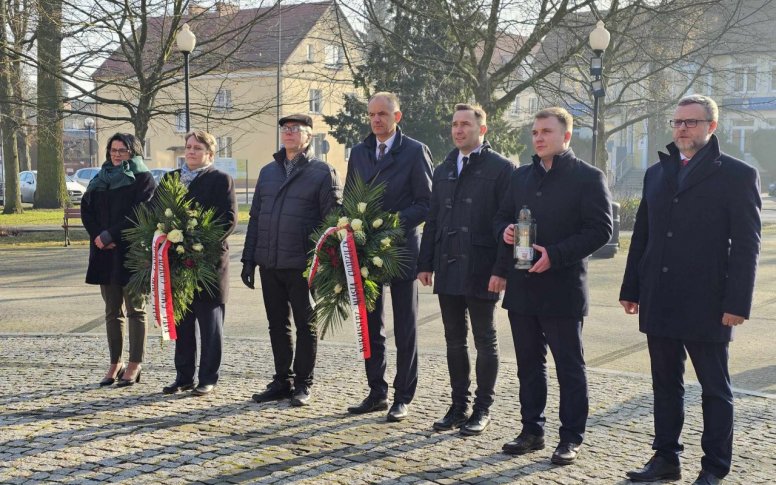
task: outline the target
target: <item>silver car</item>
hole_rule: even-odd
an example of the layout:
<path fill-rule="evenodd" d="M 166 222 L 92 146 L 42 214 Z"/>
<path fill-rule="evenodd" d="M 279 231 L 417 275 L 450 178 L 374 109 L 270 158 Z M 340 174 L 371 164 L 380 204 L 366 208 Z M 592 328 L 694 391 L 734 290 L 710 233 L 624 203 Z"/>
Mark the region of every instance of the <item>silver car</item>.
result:
<path fill-rule="evenodd" d="M 33 203 L 35 199 L 35 195 L 37 184 L 37 170 L 31 171 L 24 171 L 19 174 L 20 184 L 19 184 L 21 199 L 22 203 Z M 75 204 L 79 204 L 87 188 L 75 182 L 70 176 L 65 176 L 66 188 L 71 202 Z"/>
<path fill-rule="evenodd" d="M 72 177 L 74 181 L 80 184 L 85 187 L 88 187 L 89 182 L 100 172 L 100 168 L 90 167 L 82 168 L 76 171 Z"/>

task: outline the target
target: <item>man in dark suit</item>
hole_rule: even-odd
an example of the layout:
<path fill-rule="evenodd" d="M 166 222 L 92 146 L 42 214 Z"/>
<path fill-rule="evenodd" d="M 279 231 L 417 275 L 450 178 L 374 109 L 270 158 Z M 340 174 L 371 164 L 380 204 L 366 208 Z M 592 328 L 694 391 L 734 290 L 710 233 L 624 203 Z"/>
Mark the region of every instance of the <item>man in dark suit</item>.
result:
<path fill-rule="evenodd" d="M 431 205 L 424 228 L 418 265 L 418 280 L 426 286 L 434 284 L 434 293 L 438 294 L 447 348 L 447 358 L 452 390 L 452 405 L 444 417 L 433 424 L 434 430 L 443 431 L 459 427 L 463 436 L 480 435 L 490 423 L 489 410 L 494 400 L 499 361 L 494 314 L 500 292 L 505 288 L 506 279 L 493 274 L 497 253 L 497 242 L 492 232 L 492 220 L 506 191 L 515 165 L 492 149 L 485 139 L 487 128 L 486 114 L 479 105 L 457 104 L 453 117 L 451 134 L 456 147 L 434 172 Z M 477 387 L 472 415 L 468 416 L 470 376 L 470 367 L 467 343 L 468 326 L 467 313 L 470 319 L 477 353 L 476 364 Z"/>
<path fill-rule="evenodd" d="M 688 353 L 702 388 L 703 426 L 701 472 L 695 484 L 719 484 L 731 469 L 733 432 L 733 398 L 728 367 L 728 348 L 733 328 L 749 317 L 760 244 L 760 190 L 758 173 L 754 168 L 721 152 L 714 132 L 718 124 L 718 108 L 713 99 L 694 94 L 679 101 L 672 120 L 673 142 L 667 146 L 669 154 L 659 153 L 660 161 L 647 170 L 619 300 L 627 314 L 639 314 L 639 328 L 647 335 L 653 381 L 655 434 L 652 447 L 655 453 L 644 468 L 627 474 L 632 481 L 649 481 L 681 478 L 679 455 L 683 448 L 680 439 L 684 415 L 684 366 Z"/>
<path fill-rule="evenodd" d="M 307 114 L 293 114 L 279 119 L 283 147 L 273 156 L 274 160 L 262 168 L 258 178 L 252 202 L 242 258 L 243 266 L 241 277 L 247 287 L 253 289 L 255 284 L 255 267 L 259 266 L 262 293 L 269 326 L 269 332 L 274 360 L 275 374 L 266 389 L 252 396 L 255 402 L 262 403 L 291 397 L 291 406 L 304 406 L 310 402 L 317 351 L 317 334 L 307 279 L 303 274 L 306 267 L 308 254 L 313 245 L 310 236 L 332 209 L 341 203 L 341 191 L 338 177 L 333 167 L 317 158 L 311 148 L 313 121 Z M 294 348 L 290 318 L 292 312 L 296 329 L 296 347 Z"/>
<path fill-rule="evenodd" d="M 560 441 L 550 460 L 559 466 L 574 463 L 583 440 L 588 412 L 588 391 L 581 335 L 584 317 L 588 311 L 587 257 L 608 241 L 612 233 L 611 200 L 603 173 L 575 156 L 569 146 L 573 128 L 573 118 L 564 108 L 547 108 L 536 113 L 532 131 L 532 141 L 535 154 L 530 165 L 521 166 L 512 176 L 508 191 L 495 218 L 496 237 L 504 242 L 499 247 L 501 265 L 497 272 L 499 276 L 508 275 L 503 307 L 507 309 L 514 340 L 520 385 L 519 394 L 523 429 L 517 438 L 503 446 L 504 453 L 519 455 L 544 448 L 544 432 L 547 389 L 546 347 L 552 351 L 560 390 Z M 537 226 L 534 263 L 529 270 L 516 269 L 511 258 L 515 232 L 513 223 L 524 206 L 528 207 Z"/>
<path fill-rule="evenodd" d="M 418 297 L 416 275 L 416 266 L 420 243 L 419 225 L 423 222 L 428 212 L 431 188 L 432 158 L 427 146 L 403 134 L 398 125 L 402 116 L 398 99 L 394 93 L 380 92 L 370 97 L 368 111 L 372 133 L 352 149 L 348 163 L 345 192 L 356 176 L 369 183 L 386 184 L 383 200 L 383 211 L 397 212 L 405 234 L 409 258 L 402 275 L 390 283 L 394 322 L 394 331 L 397 350 L 397 370 L 393 385 L 395 392 L 394 401 L 387 416 L 388 421 L 400 421 L 406 417 L 417 386 L 417 347 L 416 328 Z M 386 370 L 383 295 L 378 298 L 374 311 L 367 314 L 371 355 L 365 364 L 370 393 L 361 403 L 348 408 L 349 413 L 360 414 L 387 409 L 388 386 L 384 376 Z"/>

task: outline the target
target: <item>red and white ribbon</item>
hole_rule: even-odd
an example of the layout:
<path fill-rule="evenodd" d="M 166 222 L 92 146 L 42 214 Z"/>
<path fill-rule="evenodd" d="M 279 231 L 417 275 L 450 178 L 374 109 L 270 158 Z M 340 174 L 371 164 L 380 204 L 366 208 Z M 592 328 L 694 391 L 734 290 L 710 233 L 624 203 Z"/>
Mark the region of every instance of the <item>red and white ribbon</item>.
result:
<path fill-rule="evenodd" d="M 341 241 L 340 246 L 340 251 L 342 256 L 348 288 L 348 295 L 351 307 L 358 346 L 360 353 L 365 360 L 371 358 L 371 351 L 366 306 L 363 285 L 353 232 L 348 230 L 346 238 Z"/>
<path fill-rule="evenodd" d="M 175 325 L 170 275 L 169 252 L 171 245 L 166 234 L 159 234 L 154 236 L 152 247 L 151 303 L 155 326 L 160 327 L 163 340 L 177 340 L 177 334 Z"/>
<path fill-rule="evenodd" d="M 371 358 L 371 351 L 365 298 L 363 285 L 353 232 L 347 227 L 347 237 L 340 242 L 340 252 L 346 277 L 348 297 L 351 307 L 359 353 L 362 358 L 367 359 Z M 327 239 L 341 229 L 336 227 L 329 227 L 322 235 L 316 244 L 315 250 L 308 279 L 308 285 L 311 287 L 320 264 L 318 254 Z"/>

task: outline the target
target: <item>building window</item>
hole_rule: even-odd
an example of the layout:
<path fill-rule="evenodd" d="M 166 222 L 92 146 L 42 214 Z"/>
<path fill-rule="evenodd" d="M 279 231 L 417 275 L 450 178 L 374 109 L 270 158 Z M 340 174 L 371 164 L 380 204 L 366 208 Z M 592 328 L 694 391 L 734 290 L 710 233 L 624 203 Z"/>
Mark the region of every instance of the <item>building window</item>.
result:
<path fill-rule="evenodd" d="M 517 95 L 512 104 L 512 113 L 515 114 L 519 114 L 520 112 L 520 99 Z"/>
<path fill-rule="evenodd" d="M 149 160 L 153 158 L 151 155 L 151 141 L 147 134 L 144 143 L 143 149 L 144 151 L 144 158 L 149 159 Z"/>
<path fill-rule="evenodd" d="M 310 63 L 314 62 L 315 58 L 315 52 L 314 47 L 311 43 L 306 46 L 306 60 L 309 64 Z"/>
<path fill-rule="evenodd" d="M 227 89 L 219 89 L 216 96 L 215 101 L 215 107 L 217 111 L 224 112 L 231 110 L 232 106 L 232 95 L 231 90 Z"/>
<path fill-rule="evenodd" d="M 186 129 L 186 119 L 184 111 L 178 111 L 175 116 L 175 131 L 179 133 L 185 133 Z"/>
<path fill-rule="evenodd" d="M 326 134 L 316 134 L 312 136 L 311 143 L 313 147 L 314 154 L 319 157 L 323 156 L 323 143 L 325 139 Z"/>
<path fill-rule="evenodd" d="M 317 89 L 311 89 L 309 92 L 309 111 L 312 113 L 321 113 L 322 105 L 322 91 Z"/>
<path fill-rule="evenodd" d="M 771 91 L 776 91 L 776 64 L 772 64 L 771 67 L 771 72 L 770 87 Z"/>
<path fill-rule="evenodd" d="M 539 109 L 539 102 L 538 98 L 534 97 L 533 97 L 529 99 L 529 112 L 533 114 L 534 113 L 536 113 Z"/>
<path fill-rule="evenodd" d="M 217 158 L 232 158 L 232 137 L 228 136 L 217 137 Z"/>
<path fill-rule="evenodd" d="M 331 68 L 338 68 L 342 66 L 344 58 L 344 53 L 341 47 L 337 45 L 327 45 L 325 48 L 325 66 Z"/>
<path fill-rule="evenodd" d="M 752 92 L 757 90 L 757 70 L 756 66 L 751 65 L 749 66 L 740 66 L 735 68 L 734 73 L 734 92 Z"/>

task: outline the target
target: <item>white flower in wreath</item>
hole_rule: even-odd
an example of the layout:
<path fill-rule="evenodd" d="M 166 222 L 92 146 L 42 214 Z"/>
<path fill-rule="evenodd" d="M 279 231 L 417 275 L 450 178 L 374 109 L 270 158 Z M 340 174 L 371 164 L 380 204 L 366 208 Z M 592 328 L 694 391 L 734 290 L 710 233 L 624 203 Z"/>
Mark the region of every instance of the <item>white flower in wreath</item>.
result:
<path fill-rule="evenodd" d="M 162 229 L 159 229 L 154 232 L 154 237 L 157 237 L 162 235 L 165 234 Z"/>
<path fill-rule="evenodd" d="M 383 223 L 383 220 L 379 218 L 372 222 L 372 226 L 374 229 L 378 229 Z"/>
<path fill-rule="evenodd" d="M 343 289 L 342 285 L 338 284 L 336 284 L 334 288 L 334 293 L 337 294 L 341 293 Z"/>
<path fill-rule="evenodd" d="M 188 220 L 187 225 L 188 228 L 191 229 L 197 226 L 198 224 L 198 222 L 196 218 L 192 218 Z"/>
<path fill-rule="evenodd" d="M 376 256 L 372 258 L 372 262 L 375 267 L 380 268 L 383 266 L 383 261 L 380 257 Z"/>
<path fill-rule="evenodd" d="M 167 238 L 170 242 L 175 243 L 179 243 L 183 241 L 184 237 L 183 233 L 181 230 L 175 229 L 168 233 Z"/>
<path fill-rule="evenodd" d="M 357 208 L 358 212 L 363 214 L 366 210 L 367 208 L 367 203 L 363 202 L 359 202 L 357 205 Z"/>
<path fill-rule="evenodd" d="M 158 223 L 157 226 L 157 230 L 162 233 L 163 233 L 164 229 L 165 229 L 165 225 L 162 223 Z"/>
<path fill-rule="evenodd" d="M 343 216 L 338 219 L 337 228 L 340 229 L 341 229 L 347 226 L 349 223 L 350 222 L 348 218 Z"/>
<path fill-rule="evenodd" d="M 202 244 L 200 243 L 196 243 L 192 245 L 192 249 L 197 252 L 201 252 L 204 248 Z"/>
<path fill-rule="evenodd" d="M 173 216 L 173 212 L 170 208 L 166 208 L 168 209 L 165 209 L 165 216 L 169 218 L 171 218 Z"/>
<path fill-rule="evenodd" d="M 353 219 L 350 224 L 352 229 L 355 231 L 361 231 L 363 227 L 363 221 L 359 219 Z"/>
<path fill-rule="evenodd" d="M 185 249 L 183 245 L 177 245 L 176 250 L 177 253 L 179 254 L 183 254 L 185 251 Z"/>
<path fill-rule="evenodd" d="M 368 278 L 369 274 L 368 268 L 366 267 L 362 267 L 360 271 L 363 278 Z"/>
<path fill-rule="evenodd" d="M 196 217 L 197 215 L 197 211 L 195 210 L 187 210 L 187 215 L 190 217 Z"/>
<path fill-rule="evenodd" d="M 348 232 L 346 229 L 340 229 L 337 233 L 340 240 L 344 240 L 347 238 Z"/>
<path fill-rule="evenodd" d="M 383 248 L 387 248 L 391 246 L 391 239 L 387 237 L 381 240 L 381 244 Z"/>

